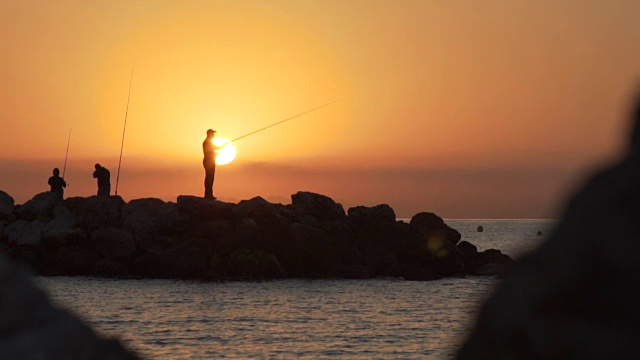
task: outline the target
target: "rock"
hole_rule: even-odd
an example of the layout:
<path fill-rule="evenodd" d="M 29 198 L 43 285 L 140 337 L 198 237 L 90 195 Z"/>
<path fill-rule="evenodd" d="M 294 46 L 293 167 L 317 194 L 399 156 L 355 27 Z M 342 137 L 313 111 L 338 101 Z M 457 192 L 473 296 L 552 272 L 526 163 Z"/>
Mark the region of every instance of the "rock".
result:
<path fill-rule="evenodd" d="M 444 223 L 443 219 L 432 213 L 424 212 L 415 215 L 410 222 L 411 227 L 420 234 L 428 238 L 434 236 L 442 237 L 447 241 L 455 245 L 460 241 L 461 235 L 458 231 L 450 227 Z"/>
<path fill-rule="evenodd" d="M 200 221 L 223 220 L 233 220 L 233 209 L 236 205 L 231 203 L 227 203 L 215 200 L 192 196 L 180 195 L 177 199 L 177 205 L 180 211 L 187 213 L 190 217 L 192 219 Z"/>
<path fill-rule="evenodd" d="M 129 231 L 108 227 L 103 227 L 91 233 L 91 241 L 95 247 L 95 248 L 104 258 L 115 260 L 127 260 L 131 258 L 136 251 L 136 247 L 133 236 Z"/>
<path fill-rule="evenodd" d="M 445 276 L 456 276 L 464 274 L 464 263 L 462 255 L 454 243 L 447 240 L 447 232 L 442 230 L 432 230 L 429 228 L 421 234 L 415 231 L 415 225 L 409 225 L 413 232 L 413 237 L 409 237 L 408 244 L 398 253 L 400 268 L 406 268 L 409 273 L 416 280 L 423 277 L 427 280 L 434 277 L 438 278 Z M 400 274 L 401 276 L 406 277 L 405 275 Z"/>
<path fill-rule="evenodd" d="M 62 205 L 57 205 L 52 211 L 54 219 L 46 223 L 42 236 L 45 243 L 51 245 L 55 245 L 77 243 L 81 243 L 85 238 L 83 230 L 79 228 L 80 222 L 69 209 Z"/>
<path fill-rule="evenodd" d="M 247 218 L 251 218 L 255 220 L 259 223 L 263 220 L 270 221 L 276 220 L 281 222 L 285 220 L 278 210 L 275 205 L 270 203 L 261 197 L 255 197 L 248 200 L 242 200 L 233 210 L 234 216 L 240 219 Z"/>
<path fill-rule="evenodd" d="M 3 339 L 0 343 L 0 351 L 3 359 L 63 359 L 76 360 L 85 359 L 108 360 L 132 360 L 137 358 L 133 353 L 127 350 L 116 340 L 110 340 L 99 337 L 84 323 L 69 313 L 52 305 L 44 292 L 34 285 L 23 270 L 11 266 L 5 261 L 0 261 L 0 327 L 0 331 L 3 335 Z"/>
<path fill-rule="evenodd" d="M 51 220 L 43 227 L 42 237 L 45 243 L 51 245 L 65 245 L 75 243 L 82 243 L 85 238 L 85 234 L 82 229 L 74 227 L 74 223 L 70 223 L 64 220 Z"/>
<path fill-rule="evenodd" d="M 5 191 L 0 190 L 0 221 L 4 220 L 11 221 L 13 220 L 14 212 L 14 200 L 11 196 L 4 192 Z"/>
<path fill-rule="evenodd" d="M 133 200 L 123 206 L 122 211 L 122 228 L 131 231 L 134 235 L 138 247 L 143 250 L 147 250 L 159 236 L 170 237 L 181 235 L 185 232 L 189 223 L 189 219 L 187 215 L 182 213 L 178 210 L 178 206 L 174 203 L 166 203 L 160 199 L 149 198 Z"/>
<path fill-rule="evenodd" d="M 640 359 L 637 325 L 640 321 L 640 291 L 634 286 L 640 282 L 640 241 L 640 124 L 640 101 L 634 115 L 635 126 L 627 154 L 618 162 L 596 174 L 570 200 L 560 220 L 544 242 L 531 252 L 519 258 L 491 296 L 483 305 L 477 317 L 477 322 L 455 358 L 460 360 L 489 359 Z"/>
<path fill-rule="evenodd" d="M 348 209 L 348 219 L 350 223 L 360 222 L 375 223 L 396 223 L 396 216 L 394 211 L 389 205 L 385 204 L 381 204 L 373 207 L 369 207 L 361 206 L 353 207 Z"/>
<path fill-rule="evenodd" d="M 542 231 L 538 231 L 537 234 L 537 236 L 542 236 L 543 235 Z"/>
<path fill-rule="evenodd" d="M 24 220 L 17 220 L 17 221 L 9 225 L 5 229 L 5 236 L 10 244 L 19 245 L 39 245 L 42 241 L 42 235 L 45 224 L 39 220 L 28 222 Z"/>
<path fill-rule="evenodd" d="M 484 230 L 483 225 L 482 227 L 481 225 L 477 227 L 477 232 L 483 232 Z"/>
<path fill-rule="evenodd" d="M 227 220 L 214 220 L 212 221 L 208 221 L 192 223 L 187 230 L 186 237 L 191 238 L 199 238 L 204 239 L 217 240 L 224 236 L 229 234 L 234 231 L 233 226 L 231 222 Z M 255 226 L 258 226 L 254 219 L 246 219 L 252 221 Z"/>
<path fill-rule="evenodd" d="M 44 192 L 38 194 L 17 209 L 17 214 L 20 219 L 28 221 L 32 221 L 38 219 L 44 221 L 46 221 L 53 218 L 53 211 L 56 206 L 62 202 L 57 195 L 51 192 Z"/>
<path fill-rule="evenodd" d="M 231 274 L 234 276 L 246 279 L 277 279 L 286 277 L 286 272 L 275 257 L 270 253 L 257 249 L 252 249 L 240 248 L 231 253 L 228 263 L 228 268 Z"/>
<path fill-rule="evenodd" d="M 104 258 L 96 261 L 90 269 L 90 273 L 94 275 L 106 277 L 126 277 L 130 276 L 131 272 L 130 267 L 124 263 L 114 260 L 108 258 Z"/>
<path fill-rule="evenodd" d="M 11 248 L 10 248 L 6 245 L 2 243 L 0 243 L 0 257 L 9 258 L 13 257 L 12 256 L 12 253 Z"/>
<path fill-rule="evenodd" d="M 297 223 L 290 224 L 291 239 L 287 245 L 276 254 L 281 263 L 289 275 L 296 277 L 321 277 L 321 274 L 329 268 L 331 268 L 322 263 L 335 261 L 335 249 L 330 242 L 328 235 L 322 230 L 309 226 Z"/>
<path fill-rule="evenodd" d="M 47 269 L 57 275 L 86 275 L 90 274 L 90 270 L 99 257 L 99 256 L 94 250 L 72 246 L 59 248 L 57 252 L 49 255 L 42 261 L 47 265 Z"/>
<path fill-rule="evenodd" d="M 401 265 L 398 270 L 398 274 L 404 279 L 410 281 L 428 281 L 437 280 L 441 278 L 427 267 L 423 266 L 411 265 Z"/>
<path fill-rule="evenodd" d="M 463 260 L 465 273 L 470 274 L 475 274 L 478 266 L 478 250 L 476 246 L 466 241 L 461 241 L 457 246 L 458 250 L 462 253 Z"/>
<path fill-rule="evenodd" d="M 156 249 L 133 261 L 133 265 L 135 272 L 143 276 L 154 278 L 183 278 L 188 279 L 201 277 L 208 269 L 208 258 L 203 254 L 201 250 L 194 246 L 183 245 L 168 249 Z"/>
<path fill-rule="evenodd" d="M 300 219 L 307 215 L 312 216 L 319 221 L 330 221 L 334 220 L 341 221 L 346 218 L 345 212 L 341 204 L 337 203 L 327 196 L 309 192 L 298 192 L 295 194 L 291 195 L 292 201 L 291 208 L 292 216 L 297 219 Z"/>
<path fill-rule="evenodd" d="M 107 197 L 103 196 L 91 196 L 85 200 L 83 205 L 78 215 L 82 221 L 90 230 L 93 229 L 105 226 L 118 227 L 121 216 L 121 211 L 125 203 L 121 197 L 117 196 L 111 196 Z M 82 201 L 68 201 L 71 199 L 67 199 L 68 203 L 77 203 L 72 206 L 79 206 Z"/>
<path fill-rule="evenodd" d="M 482 252 L 478 253 L 477 257 L 477 261 L 479 266 L 486 264 L 490 264 L 495 263 L 508 265 L 512 263 L 513 261 L 508 255 L 504 254 L 499 250 L 493 249 L 489 249 Z"/>
<path fill-rule="evenodd" d="M 507 273 L 508 269 L 506 265 L 498 263 L 487 263 L 489 264 L 480 265 L 476 270 L 475 275 L 484 276 L 497 276 L 502 277 Z"/>

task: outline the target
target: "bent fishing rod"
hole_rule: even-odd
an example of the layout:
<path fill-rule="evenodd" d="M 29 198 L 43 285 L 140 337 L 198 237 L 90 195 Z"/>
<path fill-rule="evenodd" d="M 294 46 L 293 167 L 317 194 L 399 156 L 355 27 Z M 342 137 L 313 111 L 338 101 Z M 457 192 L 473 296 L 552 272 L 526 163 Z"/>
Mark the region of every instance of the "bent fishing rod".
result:
<path fill-rule="evenodd" d="M 118 190 L 119 178 L 121 166 L 123 150 L 124 141 L 126 129 L 128 113 L 128 111 L 130 100 L 131 89 L 132 85 L 133 69 L 132 70 L 130 80 L 130 84 L 128 93 L 127 104 L 126 108 L 124 125 L 121 146 L 117 176 L 116 182 L 115 193 L 116 197 L 118 194 Z"/>
<path fill-rule="evenodd" d="M 63 170 L 62 178 L 64 179 L 66 171 L 67 160 L 68 158 L 69 149 L 71 133 L 72 130 L 71 127 L 69 133 L 68 137 L 68 141 L 66 151 L 65 159 L 64 163 Z"/>
<path fill-rule="evenodd" d="M 249 136 L 267 129 L 280 124 L 309 113 L 330 105 L 335 103 L 339 101 L 339 99 L 337 99 L 333 101 L 314 108 L 304 112 L 298 114 L 283 120 L 277 122 L 262 128 L 249 133 L 239 137 L 230 141 L 232 143 L 236 141 Z"/>

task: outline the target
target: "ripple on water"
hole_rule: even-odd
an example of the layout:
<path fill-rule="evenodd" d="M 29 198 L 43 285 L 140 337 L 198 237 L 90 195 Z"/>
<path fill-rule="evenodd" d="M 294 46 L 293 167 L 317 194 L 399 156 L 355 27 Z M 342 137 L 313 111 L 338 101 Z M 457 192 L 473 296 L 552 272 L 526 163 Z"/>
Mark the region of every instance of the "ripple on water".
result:
<path fill-rule="evenodd" d="M 206 283 L 163 280 L 117 280 L 86 278 L 38 278 L 39 282 L 49 290 L 55 300 L 66 305 L 105 335 L 121 337 L 130 347 L 149 358 L 208 358 L 217 357 L 240 358 L 288 357 L 297 358 L 348 358 L 357 359 L 380 358 L 444 358 L 451 352 L 459 338 L 467 331 L 475 310 L 496 280 L 471 277 L 428 282 L 408 282 L 389 279 L 360 281 L 296 280 L 253 282 Z"/>

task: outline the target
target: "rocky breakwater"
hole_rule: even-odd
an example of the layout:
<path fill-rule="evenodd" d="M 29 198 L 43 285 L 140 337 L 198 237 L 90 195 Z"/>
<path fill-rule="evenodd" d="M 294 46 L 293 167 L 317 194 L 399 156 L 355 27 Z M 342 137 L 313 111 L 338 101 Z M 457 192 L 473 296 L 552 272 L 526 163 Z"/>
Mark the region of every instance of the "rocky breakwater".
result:
<path fill-rule="evenodd" d="M 211 280 L 232 279 L 333 278 L 359 279 L 390 276 L 413 280 L 430 280 L 449 276 L 502 274 L 512 263 L 512 259 L 496 250 L 478 251 L 475 246 L 461 239 L 461 235 L 435 214 L 426 212 L 415 215 L 409 223 L 398 221 L 392 208 L 387 205 L 370 207 L 358 206 L 344 211 L 342 205 L 325 196 L 308 192 L 292 194 L 292 204 L 275 204 L 258 197 L 235 204 L 189 196 L 179 196 L 176 203 L 150 198 L 132 200 L 127 203 L 119 196 L 58 199 L 51 193 L 41 193 L 22 205 L 16 205 L 9 195 L 0 190 L 0 253 L 30 265 L 41 275 L 80 275 L 118 277 L 175 278 Z"/>

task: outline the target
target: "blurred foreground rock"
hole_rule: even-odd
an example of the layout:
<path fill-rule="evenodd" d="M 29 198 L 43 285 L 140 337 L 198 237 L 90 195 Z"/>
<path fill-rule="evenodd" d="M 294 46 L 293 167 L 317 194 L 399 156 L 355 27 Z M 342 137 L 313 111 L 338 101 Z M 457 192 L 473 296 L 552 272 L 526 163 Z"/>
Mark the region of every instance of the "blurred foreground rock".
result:
<path fill-rule="evenodd" d="M 636 127 L 628 155 L 617 164 L 596 174 L 570 201 L 561 220 L 549 237 L 538 249 L 518 260 L 503 282 L 482 308 L 472 333 L 457 355 L 458 360 L 487 359 L 640 359 L 640 329 L 640 291 L 634 287 L 640 283 L 640 184 L 640 102 L 635 114 Z M 473 252 L 469 245 L 464 245 L 464 252 Z M 493 253 L 486 255 L 497 259 L 500 254 Z"/>
<path fill-rule="evenodd" d="M 0 332 L 2 336 L 0 343 L 0 355 L 2 359 L 49 360 L 47 359 L 87 360 L 94 359 L 105 360 L 138 359 L 133 353 L 125 349 L 117 340 L 100 338 L 86 325 L 74 316 L 63 310 L 52 306 L 44 292 L 36 287 L 23 270 L 11 265 L 4 259 L 0 257 Z"/>

